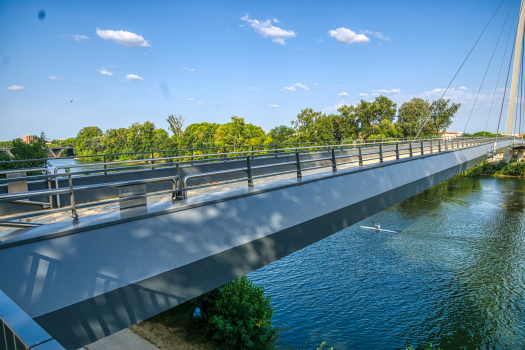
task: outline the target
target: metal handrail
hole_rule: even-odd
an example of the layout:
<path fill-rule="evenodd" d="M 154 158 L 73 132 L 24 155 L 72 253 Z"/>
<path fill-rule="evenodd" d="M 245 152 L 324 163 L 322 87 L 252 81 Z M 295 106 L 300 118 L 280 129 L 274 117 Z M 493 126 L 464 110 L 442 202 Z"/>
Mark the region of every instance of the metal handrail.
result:
<path fill-rule="evenodd" d="M 213 149 L 219 150 L 223 149 L 224 150 L 234 148 L 251 148 L 253 152 L 255 147 L 263 147 L 257 151 L 265 151 L 264 147 L 281 145 L 294 145 L 296 146 L 306 144 L 306 145 L 310 144 L 314 147 L 320 147 L 324 143 L 330 143 L 326 146 L 333 146 L 333 144 L 348 144 L 348 142 L 356 142 L 360 144 L 366 143 L 369 144 L 376 144 L 380 142 L 399 141 L 409 141 L 409 138 L 385 138 L 387 139 L 359 140 L 326 141 L 312 142 L 279 143 L 275 143 L 254 145 L 238 145 L 240 146 L 230 145 L 220 146 L 200 148 L 176 149 L 172 150 L 158 150 L 139 152 L 115 153 L 102 154 L 64 157 L 46 158 L 19 160 L 0 161 L 0 164 L 37 161 L 47 161 L 59 159 L 90 158 L 104 158 L 112 156 L 149 154 L 175 152 L 192 152 Z M 440 139 L 441 137 L 437 136 L 418 140 Z M 229 152 L 218 152 L 212 154 L 215 155 L 229 153 Z M 286 150 L 287 147 L 281 148 Z M 373 141 L 371 142 L 365 142 L 367 141 Z"/>
<path fill-rule="evenodd" d="M 0 202 L 12 202 L 23 197 L 32 197 L 40 195 L 51 195 L 69 194 L 71 204 L 65 207 L 48 210 L 37 211 L 29 213 L 17 215 L 7 216 L 0 219 L 0 224 L 4 223 L 8 223 L 13 220 L 22 219 L 39 215 L 67 211 L 71 210 L 71 215 L 74 220 L 78 219 L 77 209 L 92 206 L 116 202 L 128 201 L 131 199 L 146 197 L 157 194 L 158 192 L 175 194 L 181 192 L 180 185 L 180 176 L 178 175 L 149 179 L 124 181 L 99 184 L 78 186 L 73 186 L 71 176 L 69 174 L 69 187 L 55 189 L 21 192 L 13 194 L 0 194 Z M 172 190 L 168 191 L 160 191 L 152 193 L 148 193 L 124 198 L 76 205 L 74 197 L 76 192 L 86 191 L 103 188 L 110 188 L 160 182 L 165 182 L 172 181 Z M 29 225 L 39 225 L 35 223 Z"/>
<path fill-rule="evenodd" d="M 186 175 L 182 180 L 179 175 L 149 179 L 114 182 L 99 184 L 78 186 L 74 187 L 72 183 L 72 173 L 67 173 L 69 187 L 44 190 L 30 191 L 11 194 L 0 194 L 0 202 L 11 202 L 23 197 L 32 197 L 42 195 L 53 195 L 70 194 L 71 205 L 66 207 L 6 217 L 0 220 L 0 224 L 14 219 L 18 219 L 56 212 L 71 210 L 73 219 L 78 219 L 76 209 L 87 207 L 145 197 L 162 193 L 167 194 L 172 193 L 172 200 L 186 198 L 188 189 L 194 189 L 215 186 L 232 182 L 248 181 L 248 186 L 252 187 L 254 179 L 296 172 L 298 177 L 302 177 L 302 172 L 326 167 L 331 165 L 333 171 L 337 171 L 337 166 L 353 163 L 358 163 L 361 168 L 364 161 L 378 160 L 382 163 L 385 158 L 394 157 L 398 160 L 403 154 L 412 157 L 418 155 L 424 155 L 427 151 L 432 154 L 481 144 L 495 142 L 490 138 L 476 138 L 478 139 L 458 140 L 454 141 L 440 140 L 437 144 L 433 143 L 429 145 L 422 141 L 395 144 L 395 149 L 384 149 L 385 143 L 379 143 L 374 146 L 380 149 L 372 151 L 372 147 L 351 147 L 359 152 L 352 154 L 336 155 L 336 151 L 341 151 L 342 147 L 333 147 L 329 149 L 324 146 L 320 151 L 330 151 L 332 156 L 310 159 L 301 159 L 301 155 L 307 152 L 299 148 L 293 152 L 288 152 L 287 155 L 294 153 L 296 160 L 291 161 L 251 166 L 251 160 L 257 157 L 262 157 L 275 154 L 282 155 L 282 153 L 276 153 L 260 155 L 253 155 L 253 152 L 235 152 L 235 154 L 250 153 L 246 155 L 231 158 L 246 160 L 246 166 L 231 169 Z M 111 199 L 106 201 L 87 203 L 75 206 L 74 197 L 75 191 L 85 191 L 103 188 L 107 188 L 150 183 L 172 181 L 172 190 L 152 192 L 122 199 Z M 187 183 L 189 179 L 230 173 L 245 172 L 248 176 L 239 179 L 217 182 L 217 183 L 188 187 Z M 252 171 L 260 169 L 285 166 L 294 165 L 297 170 L 289 171 L 279 171 L 264 175 L 252 176 Z M 57 178 L 65 174 L 53 174 L 32 176 L 25 179 Z M 327 162 L 319 166 L 305 168 L 301 166 L 313 162 Z M 354 158 L 354 160 L 347 162 L 337 162 L 338 159 L 347 159 Z M 379 156 L 363 159 L 368 155 L 377 155 Z M 187 163 L 191 161 L 176 163 L 177 169 L 181 163 Z M 7 182 L 19 179 L 2 179 Z M 398 147 L 407 143 L 409 147 Z M 364 149 L 370 149 L 370 152 L 363 152 Z M 504 137 L 501 141 L 509 139 Z"/>

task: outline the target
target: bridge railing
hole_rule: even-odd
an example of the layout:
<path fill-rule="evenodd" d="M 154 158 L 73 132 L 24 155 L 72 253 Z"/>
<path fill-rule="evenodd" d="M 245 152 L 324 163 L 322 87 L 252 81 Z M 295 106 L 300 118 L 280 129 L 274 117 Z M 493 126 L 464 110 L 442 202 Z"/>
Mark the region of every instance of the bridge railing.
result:
<path fill-rule="evenodd" d="M 147 156 L 151 155 L 151 159 L 155 159 L 155 154 L 175 154 L 179 156 L 187 155 L 197 157 L 202 157 L 201 152 L 206 152 L 207 156 L 213 155 L 217 156 L 227 153 L 242 151 L 264 151 L 272 149 L 281 149 L 303 147 L 309 147 L 313 149 L 319 146 L 330 146 L 350 144 L 372 144 L 390 142 L 407 142 L 411 140 L 407 138 L 387 138 L 383 139 L 361 140 L 326 141 L 312 142 L 276 143 L 252 145 L 230 145 L 209 147 L 166 150 L 159 150 L 140 152 L 113 153 L 77 156 L 60 157 L 60 159 L 100 159 L 104 162 L 106 162 L 122 156 L 130 156 L 136 160 L 148 158 L 137 158 L 143 155 Z M 45 158 L 21 160 L 0 161 L 0 164 L 18 163 L 32 161 L 48 161 L 56 160 L 58 158 Z M 419 139 L 418 140 L 442 139 L 436 136 L 431 138 Z"/>
<path fill-rule="evenodd" d="M 68 177 L 68 187 L 57 188 L 4 194 L 0 195 L 0 203 L 7 202 L 14 202 L 37 196 L 56 196 L 58 208 L 36 211 L 22 214 L 0 217 L 0 226 L 23 227 L 29 227 L 41 225 L 39 223 L 23 222 L 21 220 L 41 215 L 67 211 L 71 211 L 71 216 L 74 220 L 78 219 L 78 209 L 115 203 L 119 203 L 121 207 L 123 202 L 134 200 L 142 200 L 146 203 L 145 198 L 161 194 L 172 194 L 172 200 L 180 200 L 187 197 L 189 189 L 193 190 L 236 182 L 247 182 L 249 187 L 253 187 L 253 180 L 267 177 L 295 173 L 299 179 L 303 172 L 330 167 L 335 172 L 339 166 L 356 164 L 361 167 L 366 163 L 382 162 L 407 157 L 411 157 L 469 147 L 489 142 L 494 143 L 493 139 L 474 138 L 449 141 L 439 140 L 433 140 L 402 143 L 383 143 L 356 145 L 350 149 L 342 147 L 324 146 L 319 146 L 315 153 L 321 153 L 321 157 L 309 158 L 303 158 L 312 152 L 308 147 L 289 149 L 275 149 L 263 154 L 254 154 L 258 151 L 238 152 L 233 152 L 229 154 L 228 160 L 245 161 L 244 165 L 225 170 L 201 172 L 187 175 L 181 178 L 180 173 L 180 166 L 193 166 L 198 163 L 211 162 L 205 159 L 199 160 L 192 159 L 174 162 L 172 158 L 164 158 L 170 162 L 164 163 L 133 166 L 134 170 L 162 166 L 174 170 L 177 175 L 129 181 L 110 182 L 80 186 L 73 186 L 74 173 L 58 173 L 25 177 L 26 180 L 43 180 L 47 182 L 51 179 L 56 180 L 60 177 Z M 144 186 L 143 190 L 118 198 L 75 205 L 75 194 L 79 192 L 113 188 L 130 188 L 134 186 Z M 211 178 L 226 174 L 236 174 L 236 179 L 225 181 L 212 181 L 203 185 L 192 186 L 188 185 L 189 180 L 199 178 Z M 168 181 L 172 183 L 171 189 L 146 193 L 145 184 Z M 271 157 L 283 157 L 284 154 L 288 159 L 292 156 L 294 160 L 281 161 L 277 160 L 270 164 L 251 165 L 255 159 Z M 60 195 L 69 195 L 70 204 L 64 207 L 60 206 Z M 21 180 L 18 178 L 0 179 L 0 183 L 8 183 Z M 275 168 L 266 172 L 262 175 L 254 176 L 253 171 Z M 82 172 L 88 174 L 99 173 L 110 169 L 99 169 Z M 238 175 L 243 173 L 247 175 L 243 177 Z M 110 170 L 123 171 L 117 168 Z M 192 156 L 184 156 L 184 160 Z M 294 170 L 284 170 L 290 167 Z M 122 169 L 129 170 L 128 166 Z"/>
<path fill-rule="evenodd" d="M 11 350 L 64 350 L 64 348 L 57 342 L 15 303 L 0 290 L 0 349 Z"/>

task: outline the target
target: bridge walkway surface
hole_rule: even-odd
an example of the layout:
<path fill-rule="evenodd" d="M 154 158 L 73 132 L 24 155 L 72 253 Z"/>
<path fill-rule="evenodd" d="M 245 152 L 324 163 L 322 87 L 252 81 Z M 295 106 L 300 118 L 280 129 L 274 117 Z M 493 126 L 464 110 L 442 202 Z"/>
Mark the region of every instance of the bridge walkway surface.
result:
<path fill-rule="evenodd" d="M 501 152 L 515 145 L 515 140 L 505 139 L 496 143 L 485 140 L 474 142 L 457 149 L 396 158 L 392 157 L 379 162 L 371 158 L 361 166 L 337 166 L 337 171 L 331 171 L 332 163 L 322 160 L 319 168 L 300 177 L 295 174 L 280 174 L 270 182 L 255 182 L 253 187 L 230 188 L 227 192 L 219 186 L 216 192 L 199 192 L 182 200 L 170 200 L 151 205 L 83 217 L 78 220 L 62 221 L 9 233 L 3 236 L 0 246 L 0 257 L 5 271 L 0 277 L 0 289 L 66 349 L 76 349 L 121 330 L 301 249 L 441 182 L 483 161 L 495 151 Z"/>

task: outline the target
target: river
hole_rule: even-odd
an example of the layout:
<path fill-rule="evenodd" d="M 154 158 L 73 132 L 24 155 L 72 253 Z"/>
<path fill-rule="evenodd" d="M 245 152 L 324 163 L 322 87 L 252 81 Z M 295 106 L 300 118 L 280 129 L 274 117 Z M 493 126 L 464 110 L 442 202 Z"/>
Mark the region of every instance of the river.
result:
<path fill-rule="evenodd" d="M 274 324 L 282 322 L 291 328 L 281 337 L 285 342 L 296 347 L 316 348 L 324 341 L 336 350 L 349 349 L 404 349 L 410 345 L 422 347 L 430 342 L 445 349 L 525 349 L 525 180 L 510 178 L 454 178 L 417 195 L 304 249 L 249 274 L 254 283 L 263 285 L 275 308 Z M 360 229 L 359 225 L 371 226 L 373 222 L 380 222 L 383 228 L 398 231 L 393 234 Z"/>

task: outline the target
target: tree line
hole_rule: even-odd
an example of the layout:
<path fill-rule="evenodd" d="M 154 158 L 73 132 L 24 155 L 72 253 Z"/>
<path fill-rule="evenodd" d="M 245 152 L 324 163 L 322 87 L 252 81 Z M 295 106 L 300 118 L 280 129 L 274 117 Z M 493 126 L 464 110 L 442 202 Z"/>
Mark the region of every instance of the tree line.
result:
<path fill-rule="evenodd" d="M 242 145 L 268 145 L 282 143 L 337 141 L 360 139 L 365 140 L 404 137 L 413 137 L 421 130 L 420 136 L 436 135 L 450 126 L 454 117 L 461 105 L 442 99 L 430 102 L 420 98 L 415 98 L 397 108 L 397 104 L 384 96 L 379 96 L 372 101 L 361 100 L 357 105 L 343 105 L 335 113 L 327 114 L 308 108 L 302 110 L 290 124 L 277 126 L 266 133 L 261 127 L 247 122 L 242 117 L 232 116 L 230 122 L 222 124 L 204 122 L 191 124 L 185 127 L 182 115 L 172 115 L 167 118 L 169 132 L 149 121 L 142 123 L 135 123 L 126 128 L 110 129 L 103 131 L 97 126 L 89 126 L 81 129 L 74 140 L 76 155 L 85 155 L 148 152 L 160 150 L 221 147 L 229 146 L 234 149 Z M 68 139 L 68 144 L 72 144 L 73 139 Z"/>

